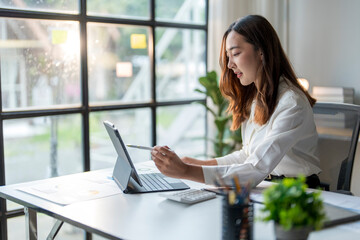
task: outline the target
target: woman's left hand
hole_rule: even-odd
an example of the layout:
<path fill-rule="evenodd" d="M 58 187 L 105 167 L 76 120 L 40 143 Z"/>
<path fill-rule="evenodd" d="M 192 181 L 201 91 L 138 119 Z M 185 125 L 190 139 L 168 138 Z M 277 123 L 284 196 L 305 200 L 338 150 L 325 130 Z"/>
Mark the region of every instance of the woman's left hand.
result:
<path fill-rule="evenodd" d="M 188 171 L 189 165 L 183 162 L 173 150 L 166 146 L 155 146 L 151 152 L 152 159 L 155 163 L 156 167 L 158 168 L 160 172 L 167 176 L 175 178 L 186 178 L 186 175 Z"/>

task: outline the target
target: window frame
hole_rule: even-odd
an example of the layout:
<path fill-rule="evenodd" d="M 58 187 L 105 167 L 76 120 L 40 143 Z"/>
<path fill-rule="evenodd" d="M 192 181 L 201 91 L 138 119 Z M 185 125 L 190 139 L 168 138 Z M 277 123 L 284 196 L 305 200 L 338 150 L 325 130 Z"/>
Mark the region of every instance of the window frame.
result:
<path fill-rule="evenodd" d="M 156 96 L 156 81 L 155 38 L 155 31 L 156 27 L 167 27 L 194 30 L 203 30 L 205 34 L 205 69 L 207 72 L 208 45 L 207 41 L 208 35 L 208 16 L 209 0 L 205 0 L 205 25 L 155 21 L 155 0 L 150 0 L 150 20 L 145 20 L 127 19 L 110 17 L 90 16 L 86 15 L 86 9 L 87 0 L 79 0 L 79 14 L 70 14 L 21 10 L 9 9 L 0 8 L 0 17 L 3 17 L 42 20 L 64 20 L 75 21 L 79 23 L 80 31 L 80 71 L 81 103 L 80 107 L 59 108 L 57 107 L 37 110 L 3 111 L 2 106 L 2 92 L 0 83 L 0 186 L 6 185 L 5 178 L 4 140 L 3 127 L 3 120 L 35 117 L 39 117 L 70 114 L 81 114 L 82 120 L 82 137 L 83 167 L 83 171 L 90 171 L 90 146 L 89 119 L 90 113 L 94 112 L 108 110 L 106 111 L 140 108 L 150 108 L 151 112 L 151 141 L 154 146 L 157 142 L 156 129 L 156 111 L 158 107 L 168 106 L 185 105 L 190 104 L 196 101 L 206 102 L 206 98 L 200 99 L 191 99 L 175 101 L 164 101 L 158 102 Z M 151 29 L 149 37 L 150 42 L 149 49 L 151 76 L 151 102 L 118 104 L 114 105 L 103 105 L 89 106 L 88 72 L 87 51 L 87 22 L 106 23 L 143 26 Z M 0 201 L 0 239 L 7 239 L 7 219 L 24 215 L 24 210 L 22 209 L 7 211 L 6 206 L 6 200 L 1 198 Z M 207 136 L 207 120 L 205 117 L 205 133 Z M 91 234 L 87 233 L 85 239 L 92 239 Z"/>

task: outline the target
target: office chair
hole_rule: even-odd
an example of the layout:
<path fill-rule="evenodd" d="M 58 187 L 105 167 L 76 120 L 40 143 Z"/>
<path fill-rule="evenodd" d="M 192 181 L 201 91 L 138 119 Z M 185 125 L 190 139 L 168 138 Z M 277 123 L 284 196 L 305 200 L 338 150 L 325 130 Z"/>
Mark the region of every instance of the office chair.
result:
<path fill-rule="evenodd" d="M 351 104 L 339 103 L 321 103 L 319 102 L 314 105 L 313 109 L 315 122 L 317 130 L 319 136 L 318 145 L 320 164 L 322 171 L 319 176 L 323 190 L 327 190 L 352 195 L 350 188 L 351 178 L 355 155 L 359 137 L 360 125 L 360 106 Z"/>

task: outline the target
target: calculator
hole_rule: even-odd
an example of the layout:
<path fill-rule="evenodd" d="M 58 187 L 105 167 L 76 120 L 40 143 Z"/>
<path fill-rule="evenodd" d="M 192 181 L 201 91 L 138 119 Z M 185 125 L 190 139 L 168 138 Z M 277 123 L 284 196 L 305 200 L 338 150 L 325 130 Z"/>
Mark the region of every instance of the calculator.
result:
<path fill-rule="evenodd" d="M 192 204 L 196 203 L 215 198 L 216 197 L 216 193 L 206 191 L 197 189 L 188 189 L 188 190 L 172 192 L 170 193 L 160 193 L 159 195 L 168 199 L 171 200 L 179 202 L 188 204 Z"/>

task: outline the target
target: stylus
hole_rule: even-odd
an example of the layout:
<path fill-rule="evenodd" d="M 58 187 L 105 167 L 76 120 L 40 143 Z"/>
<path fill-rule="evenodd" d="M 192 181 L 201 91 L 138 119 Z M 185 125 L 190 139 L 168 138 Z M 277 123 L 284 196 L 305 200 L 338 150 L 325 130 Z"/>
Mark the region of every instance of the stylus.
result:
<path fill-rule="evenodd" d="M 127 144 L 128 147 L 141 149 L 148 150 L 153 150 L 153 147 L 142 146 L 136 145 Z"/>

